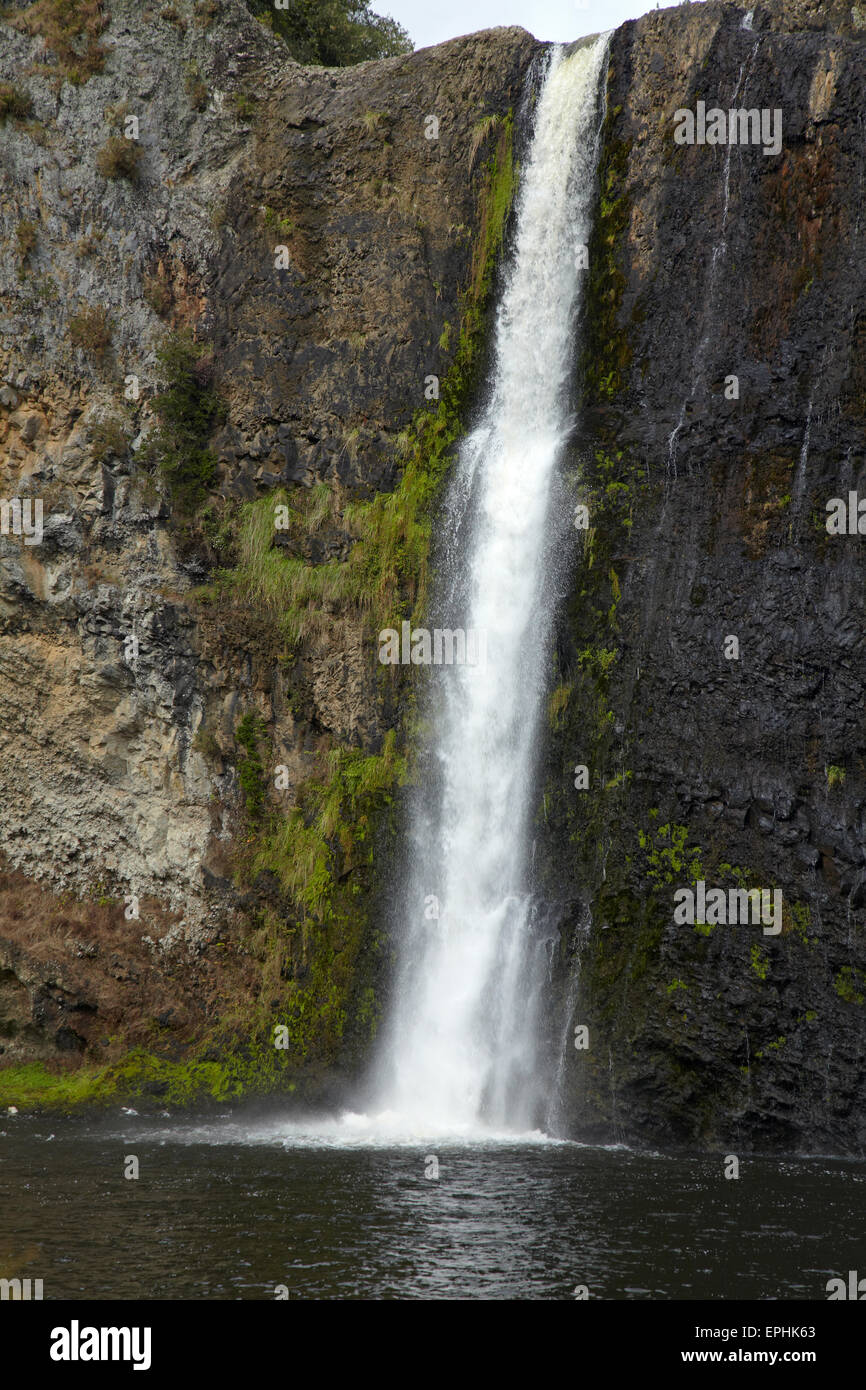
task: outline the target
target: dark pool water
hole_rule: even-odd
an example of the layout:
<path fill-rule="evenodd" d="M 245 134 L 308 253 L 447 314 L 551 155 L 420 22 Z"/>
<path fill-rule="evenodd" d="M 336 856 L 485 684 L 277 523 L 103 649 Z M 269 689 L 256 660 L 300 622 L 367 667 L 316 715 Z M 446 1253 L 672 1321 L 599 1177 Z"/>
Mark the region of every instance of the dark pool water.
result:
<path fill-rule="evenodd" d="M 280 1284 L 292 1299 L 366 1298 L 572 1299 L 581 1284 L 592 1298 L 612 1300 L 826 1300 L 827 1279 L 866 1266 L 866 1166 L 826 1159 L 741 1159 L 739 1180 L 725 1180 L 723 1155 L 670 1156 L 539 1140 L 378 1144 L 312 1125 L 302 1131 L 279 1117 L 246 1121 L 239 1113 L 202 1119 L 126 1115 L 120 1112 L 95 1120 L 0 1116 L 0 1277 L 42 1278 L 45 1299 L 273 1299 Z M 139 1179 L 124 1179 L 130 1155 L 138 1159 Z"/>

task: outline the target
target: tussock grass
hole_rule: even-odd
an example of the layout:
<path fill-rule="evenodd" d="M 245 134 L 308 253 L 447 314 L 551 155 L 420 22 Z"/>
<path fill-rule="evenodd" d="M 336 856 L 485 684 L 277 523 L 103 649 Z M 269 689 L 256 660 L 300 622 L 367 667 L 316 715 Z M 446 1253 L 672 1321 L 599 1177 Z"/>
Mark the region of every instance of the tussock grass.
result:
<path fill-rule="evenodd" d="M 394 492 L 377 494 L 371 501 L 346 503 L 340 512 L 339 494 L 326 483 L 317 485 L 301 498 L 282 489 L 241 508 L 237 568 L 217 574 L 216 589 L 280 614 L 283 633 L 292 645 L 331 626 L 334 610 L 348 606 L 363 614 L 375 614 L 378 626 L 387 626 L 404 613 L 423 608 L 427 591 L 432 506 L 448 467 L 452 447 L 461 430 L 454 407 L 453 391 L 444 393 L 436 412 L 422 411 L 399 442 L 403 464 L 401 479 Z M 276 506 L 286 506 L 300 533 L 314 533 L 327 521 L 340 520 L 355 542 L 347 560 L 333 560 L 314 566 L 301 559 L 285 555 L 274 545 Z M 464 356 L 469 356 L 469 343 L 463 343 Z"/>
<path fill-rule="evenodd" d="M 495 113 L 486 115 L 479 120 L 473 129 L 473 133 L 469 155 L 469 167 L 470 173 L 475 165 L 480 150 L 483 145 L 502 124 L 502 117 Z"/>
<path fill-rule="evenodd" d="M 315 922 L 326 920 L 333 883 L 337 848 L 343 863 L 350 863 L 372 832 L 376 812 L 406 776 L 406 758 L 396 752 L 396 736 L 393 730 L 386 735 L 381 754 L 367 754 L 358 749 L 336 748 L 329 753 L 325 780 L 310 779 L 299 789 L 297 806 L 289 817 L 277 819 L 263 837 L 252 865 L 253 871 L 274 872 L 282 887 Z"/>
<path fill-rule="evenodd" d="M 554 729 L 559 728 L 572 693 L 572 684 L 561 682 L 552 692 L 549 698 L 548 707 L 549 722 Z"/>
<path fill-rule="evenodd" d="M 2 82 L 0 86 L 0 125 L 5 124 L 6 120 L 21 121 L 26 119 L 32 112 L 32 101 L 28 93 L 8 83 Z"/>
<path fill-rule="evenodd" d="M 99 39 L 109 23 L 109 15 L 101 0 L 36 0 L 33 4 L 5 12 L 5 21 L 23 33 L 43 38 L 47 49 L 55 56 L 61 76 L 65 76 L 72 84 L 81 84 L 103 69 L 106 52 Z"/>
<path fill-rule="evenodd" d="M 139 177 L 139 168 L 143 152 L 138 142 L 113 134 L 97 152 L 96 165 L 99 173 L 107 180 L 124 179 L 131 183 L 136 183 Z"/>
<path fill-rule="evenodd" d="M 77 313 L 69 321 L 69 335 L 73 345 L 81 349 L 100 362 L 104 358 L 111 341 L 111 323 L 103 305 L 85 304 L 81 305 Z"/>

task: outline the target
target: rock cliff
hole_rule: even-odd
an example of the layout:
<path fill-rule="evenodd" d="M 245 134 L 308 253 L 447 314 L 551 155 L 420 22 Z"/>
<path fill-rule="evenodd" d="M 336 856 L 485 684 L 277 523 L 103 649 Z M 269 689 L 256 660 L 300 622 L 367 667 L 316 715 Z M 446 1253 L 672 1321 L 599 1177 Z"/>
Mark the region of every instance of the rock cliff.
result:
<path fill-rule="evenodd" d="M 710 4 L 651 14 L 618 30 L 612 44 L 600 199 L 584 355 L 585 411 L 573 463 L 591 503 L 592 534 L 571 577 L 560 634 L 546 786 L 537 832 L 554 901 L 569 899 L 561 948 L 564 1015 L 590 1027 L 589 1050 L 566 1049 L 568 1123 L 586 1133 L 862 1152 L 864 1133 L 864 774 L 861 720 L 864 616 L 859 537 L 827 534 L 827 501 L 863 486 L 862 231 L 864 32 L 857 8 L 782 4 L 750 12 Z M 702 879 L 709 886 L 781 889 L 783 906 L 778 936 L 753 925 L 675 924 L 674 892 Z M 777 156 L 754 145 L 677 145 L 674 115 L 705 106 L 781 111 L 783 139 Z M 590 792 L 574 790 L 575 764 L 589 767 Z"/>

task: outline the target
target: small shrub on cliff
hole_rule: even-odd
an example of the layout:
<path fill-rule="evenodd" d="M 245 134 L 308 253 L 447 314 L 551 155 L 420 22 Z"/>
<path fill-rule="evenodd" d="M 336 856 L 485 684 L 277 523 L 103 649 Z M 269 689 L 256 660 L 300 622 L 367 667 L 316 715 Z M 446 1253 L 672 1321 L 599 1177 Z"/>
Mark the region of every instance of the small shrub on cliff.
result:
<path fill-rule="evenodd" d="M 222 415 L 220 403 L 211 383 L 212 360 L 204 357 L 201 346 L 196 344 L 189 333 L 169 334 L 156 354 L 167 388 L 152 402 L 159 424 L 149 443 L 146 456 L 154 460 L 170 490 L 173 504 L 183 513 L 193 512 L 203 501 L 217 474 L 217 460 L 207 445 L 210 436 Z"/>
<path fill-rule="evenodd" d="M 100 232 L 91 232 L 77 239 L 74 246 L 74 252 L 77 258 L 81 258 L 97 254 L 104 234 Z"/>
<path fill-rule="evenodd" d="M 284 235 L 289 236 L 293 235 L 296 230 L 296 225 L 294 221 L 287 217 L 281 217 L 277 211 L 269 206 L 265 206 L 263 212 L 263 219 L 265 226 L 271 229 L 276 229 Z"/>
<path fill-rule="evenodd" d="M 866 986 L 866 979 L 860 971 L 850 966 L 844 966 L 834 979 L 834 987 L 838 995 L 845 1002 L 862 1006 L 864 1002 L 864 995 L 862 991 Z"/>
<path fill-rule="evenodd" d="M 108 139 L 98 152 L 96 159 L 96 165 L 99 173 L 106 179 L 116 179 L 123 178 L 132 183 L 137 181 L 139 174 L 139 167 L 142 156 L 141 146 L 135 141 L 126 139 L 121 136 L 114 135 Z"/>
<path fill-rule="evenodd" d="M 16 230 L 16 237 L 21 264 L 24 265 L 36 246 L 38 231 L 37 223 L 28 219 L 22 219 L 18 224 Z"/>
<path fill-rule="evenodd" d="M 239 119 L 246 121 L 252 119 L 255 115 L 257 99 L 254 94 L 246 92 L 239 92 L 234 95 L 232 103 Z"/>
<path fill-rule="evenodd" d="M 25 132 L 33 142 L 43 148 L 47 147 L 49 143 L 49 132 L 45 125 L 39 120 L 34 119 L 26 122 L 23 128 Z"/>
<path fill-rule="evenodd" d="M 26 119 L 32 111 L 32 101 L 28 94 L 8 83 L 0 83 L 0 125 L 5 124 L 7 119 L 18 120 Z"/>
<path fill-rule="evenodd" d="M 371 11 L 370 0 L 289 0 L 287 9 L 273 10 L 272 0 L 246 0 L 249 10 L 285 41 L 292 56 L 300 63 L 340 66 L 411 52 L 413 45 L 408 33 L 394 20 Z"/>
<path fill-rule="evenodd" d="M 145 301 L 158 317 L 162 317 L 168 313 L 172 303 L 172 293 L 170 287 L 159 274 L 145 277 L 143 288 L 143 297 Z"/>
<path fill-rule="evenodd" d="M 258 823 L 265 808 L 267 792 L 263 766 L 258 744 L 266 732 L 264 721 L 258 714 L 247 712 L 238 723 L 235 738 L 245 752 L 238 766 L 238 779 L 243 795 L 247 816 L 252 823 Z"/>
<path fill-rule="evenodd" d="M 191 104 L 194 110 L 200 113 L 207 109 L 209 98 L 209 90 L 196 66 L 192 65 L 187 72 L 185 80 L 185 88 Z"/>
<path fill-rule="evenodd" d="M 184 18 L 173 5 L 163 8 L 160 12 L 160 18 L 164 21 L 174 24 L 181 32 L 185 32 L 187 26 Z"/>
<path fill-rule="evenodd" d="M 192 741 L 192 748 L 209 761 L 216 763 L 222 761 L 222 749 L 214 733 L 202 724 L 196 732 Z"/>
<path fill-rule="evenodd" d="M 92 456 L 95 462 L 100 464 L 110 457 L 123 458 L 128 450 L 128 440 L 120 422 L 112 417 L 100 422 L 95 428 L 91 437 Z"/>
<path fill-rule="evenodd" d="M 69 330 L 70 338 L 73 344 L 98 360 L 104 357 L 111 339 L 110 321 L 103 305 L 84 305 L 70 320 Z"/>

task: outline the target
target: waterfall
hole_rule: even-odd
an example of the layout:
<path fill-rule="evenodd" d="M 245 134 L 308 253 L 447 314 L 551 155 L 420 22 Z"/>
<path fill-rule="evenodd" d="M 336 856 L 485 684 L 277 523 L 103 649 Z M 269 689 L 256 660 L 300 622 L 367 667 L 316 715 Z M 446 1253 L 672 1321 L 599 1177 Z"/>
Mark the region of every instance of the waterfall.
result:
<path fill-rule="evenodd" d="M 546 561 L 552 521 L 551 496 L 558 458 L 573 422 L 569 412 L 569 379 L 573 369 L 575 321 L 587 272 L 581 252 L 590 239 L 600 127 L 599 87 L 606 68 L 607 34 L 573 50 L 552 49 L 536 106 L 533 136 L 520 177 L 512 255 L 496 317 L 492 367 L 479 422 L 461 445 L 446 503 L 432 619 L 444 629 L 467 628 L 486 639 L 486 662 L 432 668 L 428 698 L 432 764 L 413 813 L 398 975 L 391 1014 L 381 1039 L 376 1102 L 409 1132 L 429 1134 L 527 1128 L 541 1111 L 535 1068 L 536 1018 L 547 967 L 544 934 L 535 930 L 529 880 L 538 724 L 548 676 L 549 601 L 545 602 Z"/>

